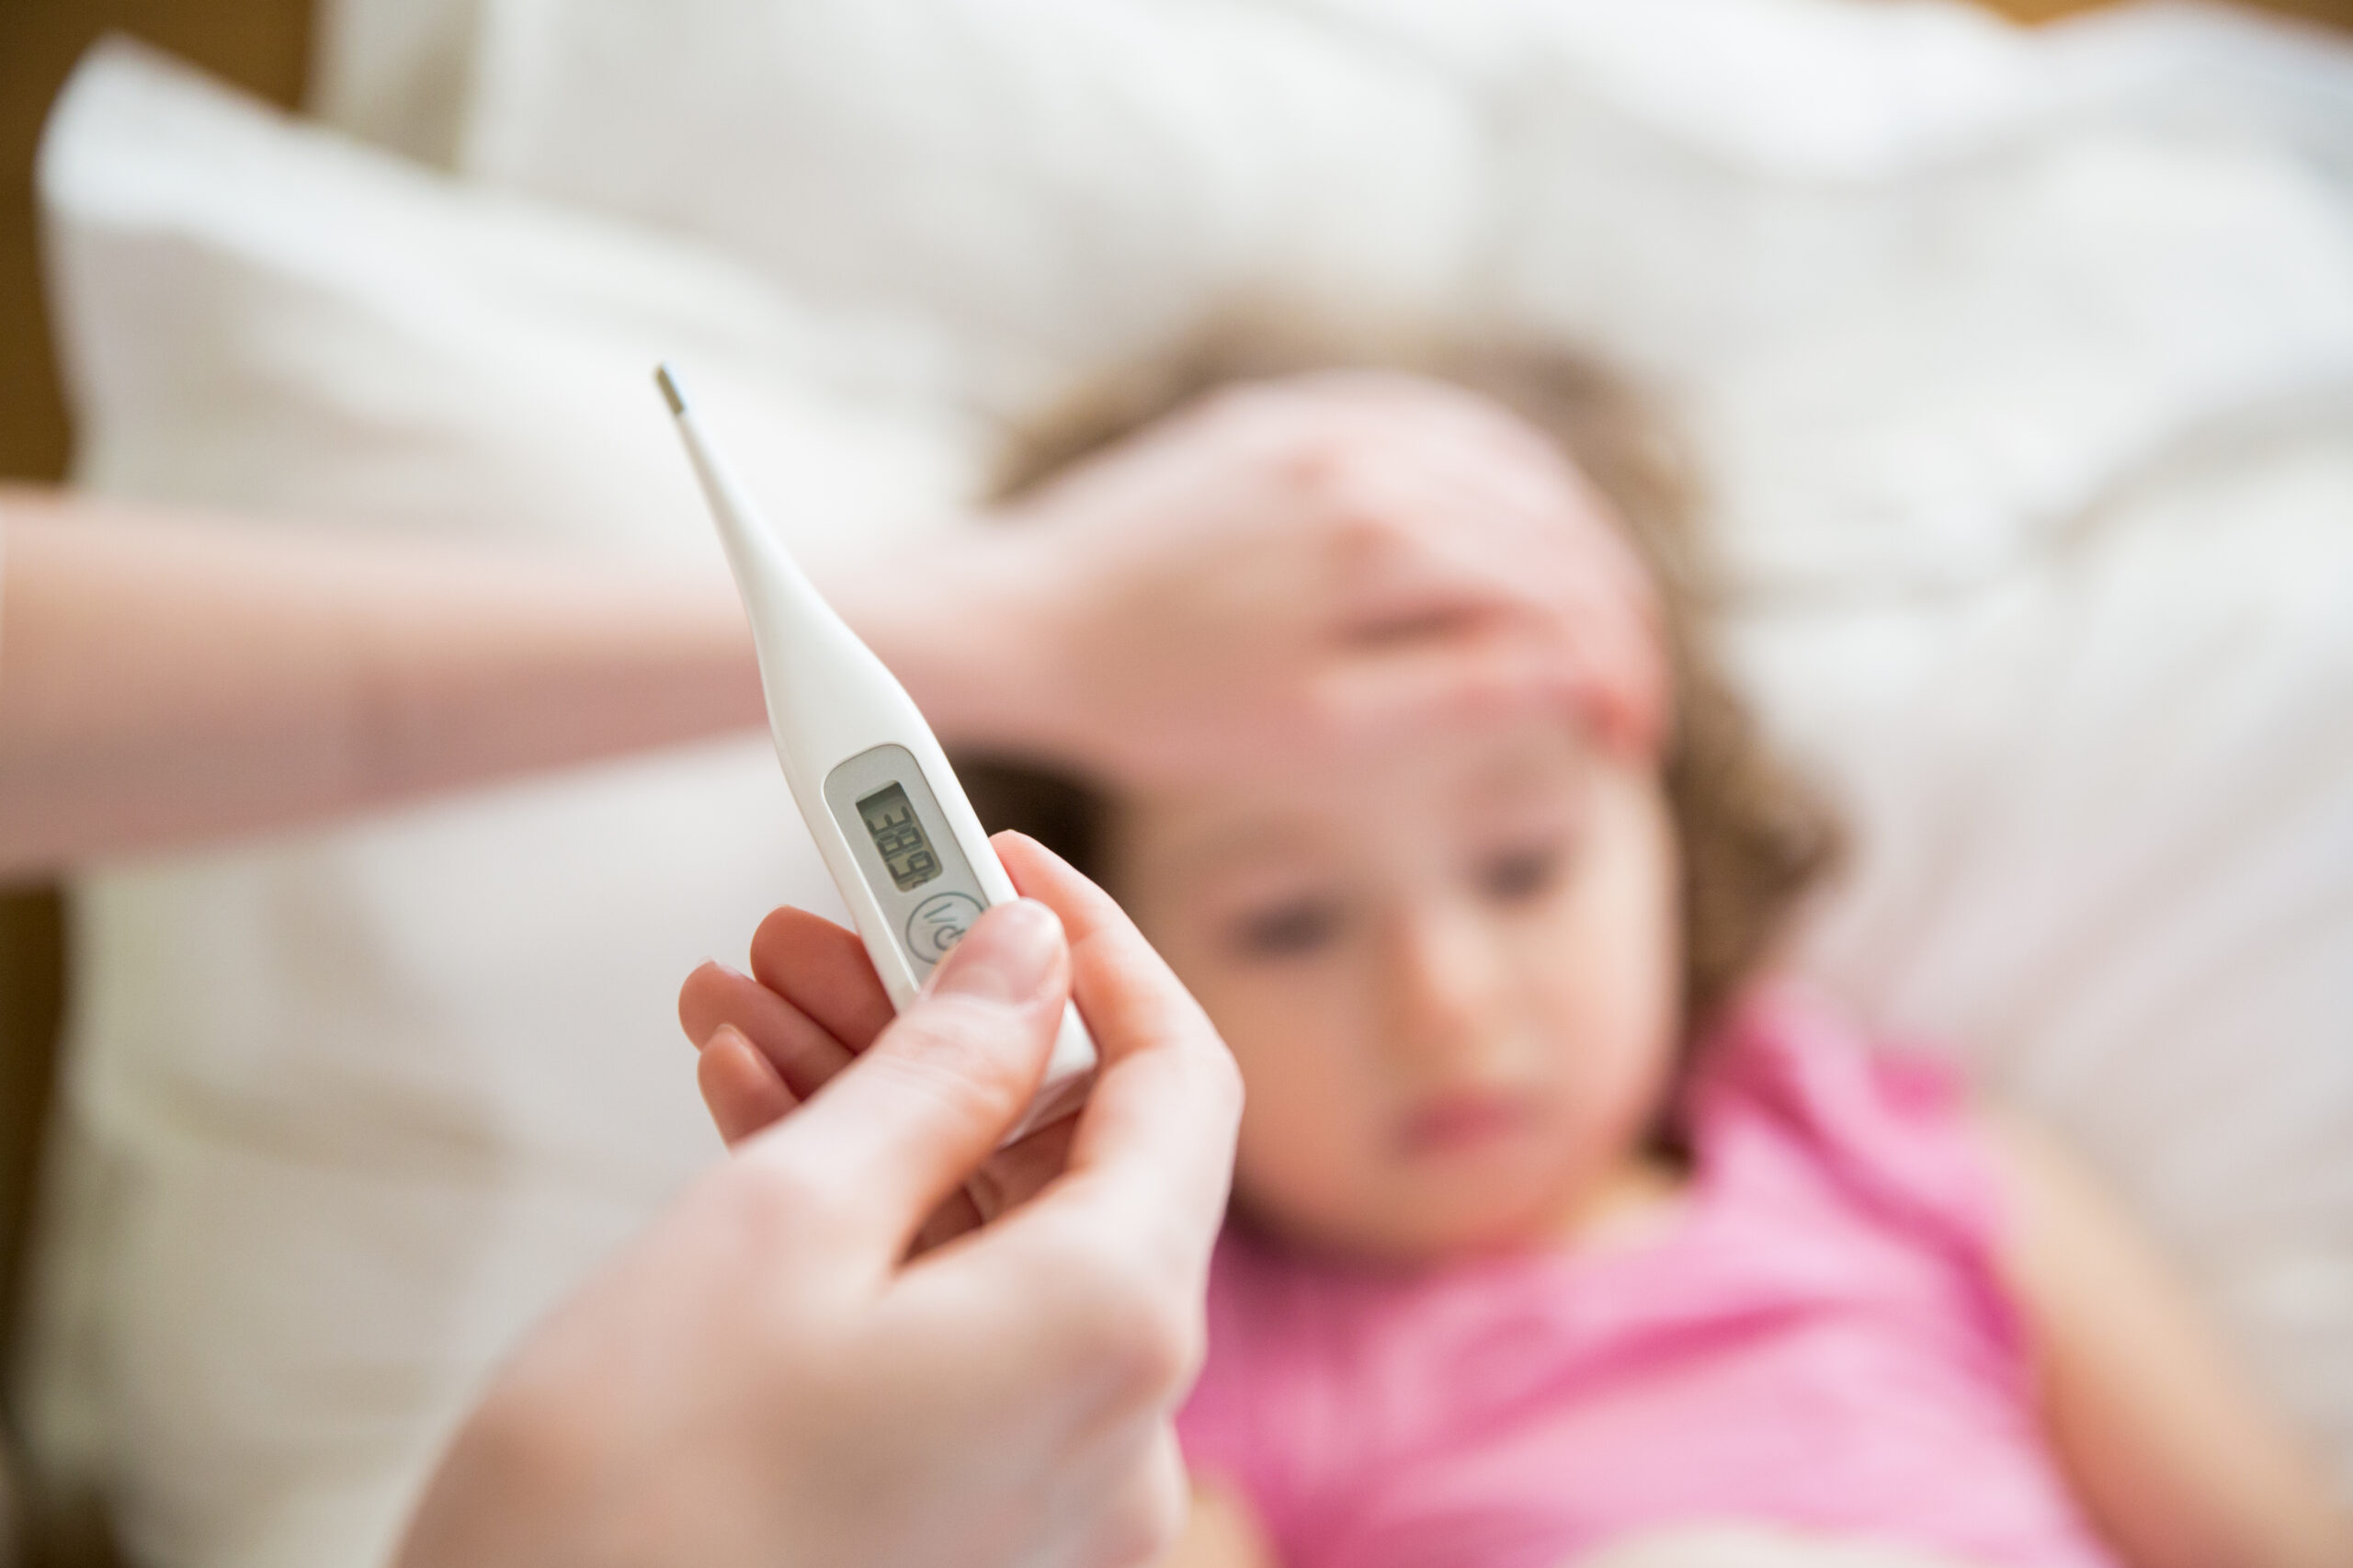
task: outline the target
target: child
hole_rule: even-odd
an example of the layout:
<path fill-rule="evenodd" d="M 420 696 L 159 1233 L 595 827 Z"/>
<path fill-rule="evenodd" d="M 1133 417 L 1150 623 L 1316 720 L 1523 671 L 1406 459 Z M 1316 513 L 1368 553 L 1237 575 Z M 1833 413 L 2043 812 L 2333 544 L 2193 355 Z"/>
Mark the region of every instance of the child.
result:
<path fill-rule="evenodd" d="M 1561 1568 L 1608 1548 L 1644 1562 L 1733 1562 L 1714 1544 L 1627 1546 L 1677 1526 L 1773 1526 L 1769 1562 L 1860 1562 L 1872 1544 L 1978 1566 L 2353 1564 L 2353 1539 L 2315 1473 L 2258 1412 L 2143 1247 L 2056 1153 L 1966 1097 L 1928 1061 L 1875 1052 L 1821 1002 L 1761 976 L 1786 913 L 1829 861 L 1834 836 L 1813 800 L 1776 766 L 1694 632 L 1699 597 L 1662 446 L 1638 405 L 1574 362 L 1529 354 L 1440 362 L 1469 418 L 1518 419 L 1552 443 L 1536 470 L 1567 525 L 1530 547 L 1576 551 L 1592 602 L 1572 713 L 1465 730 L 1447 744 L 1108 797 L 1076 781 L 981 760 L 959 766 L 984 821 L 1041 836 L 1109 887 L 1206 1007 L 1233 1050 L 1247 1088 L 1232 1221 L 1211 1278 L 1207 1366 L 1178 1424 L 1198 1498 L 1177 1564 Z M 1211 353 L 1114 388 L 1034 454 L 1010 490 L 1015 515 L 1087 483 L 1087 454 L 1167 418 L 1218 417 L 1219 400 L 1326 396 L 1341 375 L 1378 395 L 1381 373 L 1267 376 L 1267 365 Z M 726 983 L 700 971 L 688 987 L 782 1063 L 759 1008 L 715 1001 Z M 1293 464 L 1301 486 L 1319 483 L 1312 441 Z"/>

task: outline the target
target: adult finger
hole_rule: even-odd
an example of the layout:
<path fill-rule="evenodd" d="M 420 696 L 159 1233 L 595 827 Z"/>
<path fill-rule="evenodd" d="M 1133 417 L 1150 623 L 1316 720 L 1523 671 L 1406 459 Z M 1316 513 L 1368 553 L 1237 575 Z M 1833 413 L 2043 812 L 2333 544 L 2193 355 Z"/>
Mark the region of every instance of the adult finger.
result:
<path fill-rule="evenodd" d="M 1072 1119 L 1064 1118 L 997 1151 L 972 1175 L 959 1192 L 950 1195 L 924 1224 L 912 1244 L 910 1256 L 918 1256 L 981 1227 L 1027 1199 L 1061 1173 L 1065 1165 L 1072 1127 Z"/>
<path fill-rule="evenodd" d="M 1556 714 L 1564 717 L 1585 710 L 1591 696 L 1589 672 L 1553 627 L 1523 623 L 1494 622 L 1421 635 L 1402 642 L 1336 650 L 1306 687 L 1314 731 L 1342 747 L 1391 746 L 1410 737 Z"/>
<path fill-rule="evenodd" d="M 724 1026 L 734 1028 L 774 1067 L 793 1095 L 805 1100 L 851 1060 L 851 1052 L 835 1037 L 776 992 L 750 977 L 712 962 L 698 967 L 682 985 L 679 1001 L 679 1019 L 689 1039 L 703 1046 Z"/>
<path fill-rule="evenodd" d="M 788 1170 L 814 1219 L 836 1223 L 842 1246 L 858 1249 L 881 1271 L 895 1266 L 936 1207 L 956 1191 L 1011 1130 L 1038 1087 L 1069 990 L 1069 953 L 1053 912 L 1027 898 L 989 909 L 940 967 L 921 996 L 786 1124 L 746 1145 L 743 1156 Z"/>
<path fill-rule="evenodd" d="M 756 931 L 750 949 L 751 973 L 853 1052 L 864 1050 L 892 1020 L 895 1011 L 857 934 L 803 909 L 786 905 L 772 912 Z"/>
<path fill-rule="evenodd" d="M 1066 1116 L 995 1153 L 967 1182 L 965 1191 L 972 1202 L 977 1221 L 982 1223 L 1004 1214 L 1042 1189 L 1065 1169 L 1075 1119 Z"/>
<path fill-rule="evenodd" d="M 732 1147 L 790 1114 L 799 1101 L 774 1067 L 750 1041 L 732 1026 L 721 1025 L 702 1048 L 697 1069 L 698 1085 L 707 1108 L 723 1140 Z"/>
<path fill-rule="evenodd" d="M 1224 1207 L 1241 1104 L 1240 1080 L 1230 1053 L 1199 1006 L 1112 899 L 1045 847 L 1018 834 L 1005 833 L 993 840 L 1017 888 L 1054 909 L 1069 937 L 1073 993 L 1097 1042 L 1102 1062 L 1088 1102 L 1078 1115 L 1065 1175 L 1010 1219 L 1077 1222 L 1108 1248 L 1137 1249 L 1144 1268 L 1185 1283 L 1203 1269 Z"/>
<path fill-rule="evenodd" d="M 1378 636 L 1388 629 L 1453 619 L 1481 619 L 1501 613 L 1557 617 L 1573 590 L 1576 563 L 1568 551 L 1547 540 L 1540 549 L 1504 536 L 1496 527 L 1449 529 L 1451 537 L 1431 538 L 1429 529 L 1369 513 L 1360 515 L 1341 532 L 1330 585 L 1335 621 L 1347 635 Z"/>

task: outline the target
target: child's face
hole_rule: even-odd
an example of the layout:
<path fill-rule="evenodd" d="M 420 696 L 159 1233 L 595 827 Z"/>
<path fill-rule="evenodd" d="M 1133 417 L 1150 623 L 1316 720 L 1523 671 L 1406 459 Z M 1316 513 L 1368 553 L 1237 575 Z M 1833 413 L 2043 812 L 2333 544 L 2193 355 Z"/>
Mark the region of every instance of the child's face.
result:
<path fill-rule="evenodd" d="M 1241 1203 L 1260 1222 L 1303 1244 L 1402 1261 L 1520 1241 L 1576 1225 L 1643 1150 L 1667 1091 L 1677 1036 L 1680 963 L 1677 863 L 1669 812 L 1654 770 L 1585 744 L 1566 723 L 1529 726 L 1279 783 L 1233 784 L 1127 801 L 1116 833 L 1117 882 L 1124 903 L 1210 1012 L 1235 1052 L 1248 1090 L 1236 1172 Z"/>

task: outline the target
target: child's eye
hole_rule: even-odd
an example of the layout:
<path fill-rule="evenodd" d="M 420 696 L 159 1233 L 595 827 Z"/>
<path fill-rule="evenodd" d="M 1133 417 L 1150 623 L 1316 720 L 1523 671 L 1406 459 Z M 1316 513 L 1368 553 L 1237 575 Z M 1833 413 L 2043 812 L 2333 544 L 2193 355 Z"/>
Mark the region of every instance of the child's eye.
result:
<path fill-rule="evenodd" d="M 1325 902 L 1302 901 L 1273 906 L 1248 915 L 1233 923 L 1232 939 L 1233 947 L 1245 957 L 1256 959 L 1279 959 L 1304 955 L 1324 946 L 1336 936 L 1341 918 L 1336 905 Z"/>
<path fill-rule="evenodd" d="M 1563 857 L 1556 848 L 1548 847 L 1518 850 L 1490 858 L 1479 869 L 1479 883 L 1485 895 L 1502 903 L 1518 903 L 1537 896 L 1552 886 L 1557 878 Z"/>

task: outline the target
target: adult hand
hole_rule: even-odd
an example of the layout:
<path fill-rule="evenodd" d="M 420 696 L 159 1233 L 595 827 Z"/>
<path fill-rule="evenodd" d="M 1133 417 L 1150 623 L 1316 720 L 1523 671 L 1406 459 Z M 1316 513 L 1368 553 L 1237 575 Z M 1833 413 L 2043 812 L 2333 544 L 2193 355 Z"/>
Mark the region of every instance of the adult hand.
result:
<path fill-rule="evenodd" d="M 718 1130 L 731 1147 L 741 1145 L 796 1108 L 870 1046 L 892 1021 L 895 1012 L 856 934 L 808 911 L 784 905 L 762 921 L 751 942 L 749 975 L 710 961 L 691 972 L 679 994 L 680 1025 L 699 1051 L 698 1084 Z M 933 1214 L 915 1237 L 918 1254 L 973 1228 L 1034 1194 L 1063 1169 L 1077 1121 L 1065 1118 L 991 1155 Z M 1005 832 L 992 840 L 1018 890 L 1049 900 L 1075 873 L 1035 841 Z"/>
<path fill-rule="evenodd" d="M 955 739 L 1026 751 L 1129 787 L 1286 764 L 1303 750 L 1393 742 L 1399 731 L 1434 723 L 1480 723 L 1572 703 L 1641 747 L 1655 741 L 1666 689 L 1646 576 L 1608 519 L 1606 503 L 1548 441 L 1501 407 L 1441 382 L 1395 373 L 1325 372 L 1248 384 L 1217 393 L 1080 463 L 970 536 L 935 585 L 893 582 L 894 603 L 853 613 Z"/>
<path fill-rule="evenodd" d="M 1149 1561 L 1182 1522 L 1183 1481 L 1169 1419 L 1198 1366 L 1208 1256 L 1222 1209 L 1240 1092 L 1229 1056 L 1197 1006 L 1108 898 L 1040 848 L 1005 844 L 1029 899 L 990 912 L 939 971 L 930 991 L 796 1113 L 748 1140 L 541 1329 L 498 1379 L 441 1465 L 404 1548 L 408 1568 L 455 1564 L 941 1565 L 1033 1563 L 1087 1567 Z M 995 1223 L 910 1258 L 925 1220 L 987 1158 L 1039 1083 L 1065 997 L 1077 995 L 1104 1061 L 1059 1173 Z M 795 994 L 855 991 L 865 956 L 836 948 L 790 964 Z"/>

